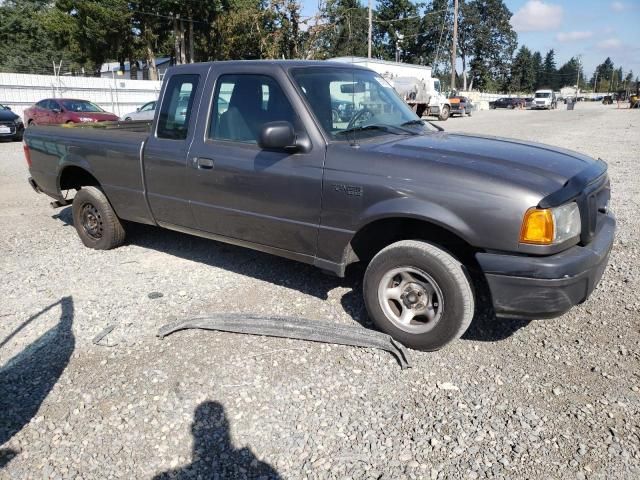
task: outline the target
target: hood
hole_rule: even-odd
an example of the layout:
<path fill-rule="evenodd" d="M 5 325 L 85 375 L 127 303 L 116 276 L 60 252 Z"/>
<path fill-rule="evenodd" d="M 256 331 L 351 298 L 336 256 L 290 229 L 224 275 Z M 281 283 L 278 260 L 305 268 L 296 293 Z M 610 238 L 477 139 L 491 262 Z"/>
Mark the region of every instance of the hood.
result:
<path fill-rule="evenodd" d="M 112 113 L 106 112 L 75 112 L 69 111 L 69 114 L 78 118 L 82 117 L 85 118 L 91 118 L 97 121 L 112 121 L 119 120 L 118 116 Z"/>
<path fill-rule="evenodd" d="M 456 170 L 465 170 L 479 175 L 500 178 L 508 182 L 526 186 L 544 195 L 554 192 L 563 186 L 566 181 L 595 162 L 591 157 L 575 152 L 547 145 L 504 138 L 442 132 L 409 137 L 395 137 L 390 142 L 362 147 L 367 148 L 385 155 L 391 155 L 426 163 L 436 162 L 443 167 L 450 167 Z"/>
<path fill-rule="evenodd" d="M 10 110 L 0 109 L 0 121 L 12 121 L 19 117 L 19 116 Z"/>

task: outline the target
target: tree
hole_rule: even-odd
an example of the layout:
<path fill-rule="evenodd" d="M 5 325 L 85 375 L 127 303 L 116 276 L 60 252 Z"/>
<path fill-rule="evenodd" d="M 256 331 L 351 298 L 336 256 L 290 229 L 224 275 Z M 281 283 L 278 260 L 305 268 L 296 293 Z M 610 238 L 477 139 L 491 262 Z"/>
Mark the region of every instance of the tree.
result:
<path fill-rule="evenodd" d="M 544 66 L 542 56 L 540 52 L 536 51 L 532 56 L 532 64 L 535 71 L 536 78 L 534 87 L 534 91 L 538 89 L 542 86 L 543 82 L 544 70 Z"/>
<path fill-rule="evenodd" d="M 493 90 L 503 89 L 508 83 L 511 60 L 517 45 L 517 35 L 510 24 L 511 13 L 502 0 L 471 0 L 469 8 L 474 12 L 469 14 L 473 21 L 473 28 L 469 31 L 473 34 L 465 40 L 469 42 L 470 50 L 467 54 L 471 56 L 470 66 L 472 82 L 480 89 Z"/>
<path fill-rule="evenodd" d="M 49 10 L 48 0 L 7 0 L 0 3 L 0 69 L 7 71 L 30 73 L 53 73 L 52 62 L 61 60 L 72 61 L 71 57 L 68 52 L 56 45 L 47 26 L 47 17 Z"/>
<path fill-rule="evenodd" d="M 458 46 L 457 50 L 462 62 L 463 90 L 467 90 L 467 64 L 468 58 L 472 56 L 473 52 L 476 32 L 481 20 L 476 2 L 463 2 L 459 4 L 458 23 Z M 449 35 L 447 45 L 450 45 L 452 40 Z M 451 30 L 447 29 L 448 33 Z"/>
<path fill-rule="evenodd" d="M 535 69 L 533 54 L 531 52 L 526 46 L 522 46 L 515 56 L 511 69 L 511 76 L 509 84 L 509 90 L 515 92 L 530 92 L 534 91 L 536 87 L 537 73 Z"/>
<path fill-rule="evenodd" d="M 380 46 L 383 58 L 391 60 L 396 58 L 396 50 L 398 50 L 399 60 L 408 63 L 417 63 L 421 44 L 420 37 L 422 35 L 420 31 L 421 21 L 418 10 L 419 6 L 408 0 L 379 0 L 377 12 L 376 10 L 375 31 L 377 42 Z"/>
<path fill-rule="evenodd" d="M 575 86 L 577 80 L 583 89 L 586 85 L 586 81 L 578 59 L 573 57 L 557 70 L 556 80 L 555 80 L 557 88 L 561 88 L 567 86 Z M 579 77 L 578 76 L 578 71 L 580 68 Z"/>
<path fill-rule="evenodd" d="M 546 54 L 544 59 L 541 82 L 541 86 L 547 88 L 554 90 L 557 90 L 556 64 L 555 59 L 555 53 L 553 49 L 550 49 Z"/>
<path fill-rule="evenodd" d="M 368 40 L 367 9 L 357 0 L 328 0 L 325 6 L 320 10 L 316 24 L 310 27 L 307 42 L 308 58 L 314 58 L 323 59 L 341 56 L 367 56 Z"/>
<path fill-rule="evenodd" d="M 133 35 L 131 27 L 132 14 L 127 0 L 56 0 L 55 9 L 52 13 L 51 24 L 57 26 L 56 31 L 61 32 L 57 42 L 79 45 L 81 54 L 81 60 L 90 61 L 98 74 L 100 66 L 107 60 L 113 58 L 117 59 L 124 70 L 124 59 L 132 57 Z"/>
<path fill-rule="evenodd" d="M 594 91 L 599 91 L 603 89 L 607 91 L 611 91 L 611 85 L 610 85 L 613 75 L 614 69 L 614 65 L 610 58 L 611 57 L 607 57 L 604 62 L 598 65 L 594 71 L 594 75 L 591 82 L 593 85 Z M 596 76 L 597 78 L 597 86 L 596 83 Z"/>

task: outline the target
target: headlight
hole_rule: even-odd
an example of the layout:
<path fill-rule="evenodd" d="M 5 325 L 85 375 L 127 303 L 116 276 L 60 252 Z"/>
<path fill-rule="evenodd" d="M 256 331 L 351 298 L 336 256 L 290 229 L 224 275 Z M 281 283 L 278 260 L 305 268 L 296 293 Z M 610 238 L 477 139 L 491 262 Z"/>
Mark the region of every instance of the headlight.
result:
<path fill-rule="evenodd" d="M 543 245 L 559 244 L 577 236 L 581 233 L 581 223 L 579 209 L 576 203 L 572 202 L 555 208 L 547 209 L 531 208 L 525 214 L 522 225 L 520 237 L 520 243 Z"/>
<path fill-rule="evenodd" d="M 22 117 L 19 116 L 15 118 L 14 121 L 15 124 L 18 125 L 22 123 L 23 123 L 23 121 Z"/>

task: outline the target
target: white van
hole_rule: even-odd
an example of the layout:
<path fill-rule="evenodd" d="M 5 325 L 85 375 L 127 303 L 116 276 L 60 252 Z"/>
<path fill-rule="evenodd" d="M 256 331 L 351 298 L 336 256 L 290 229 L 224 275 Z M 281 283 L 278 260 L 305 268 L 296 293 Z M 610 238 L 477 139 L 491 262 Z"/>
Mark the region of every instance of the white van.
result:
<path fill-rule="evenodd" d="M 531 104 L 531 109 L 555 109 L 557 105 L 557 98 L 555 92 L 549 89 L 542 89 L 535 92 L 534 98 Z"/>

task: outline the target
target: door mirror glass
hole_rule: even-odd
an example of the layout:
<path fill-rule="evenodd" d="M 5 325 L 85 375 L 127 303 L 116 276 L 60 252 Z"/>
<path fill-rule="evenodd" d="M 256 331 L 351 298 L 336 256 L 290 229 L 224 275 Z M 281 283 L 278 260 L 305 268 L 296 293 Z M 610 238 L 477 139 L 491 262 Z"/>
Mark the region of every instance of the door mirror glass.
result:
<path fill-rule="evenodd" d="M 296 148 L 296 135 L 292 124 L 287 121 L 276 121 L 274 122 L 265 123 L 262 127 L 259 135 L 258 144 L 262 149 L 281 149 Z"/>

